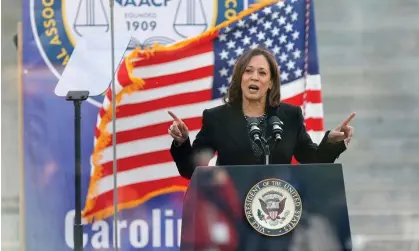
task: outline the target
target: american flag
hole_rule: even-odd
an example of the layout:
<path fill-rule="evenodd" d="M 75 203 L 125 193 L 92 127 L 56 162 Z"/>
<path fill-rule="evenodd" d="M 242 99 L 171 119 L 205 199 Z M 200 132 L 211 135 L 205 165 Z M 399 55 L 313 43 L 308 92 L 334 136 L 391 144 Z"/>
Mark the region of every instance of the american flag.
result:
<path fill-rule="evenodd" d="M 284 102 L 301 106 L 304 112 L 307 129 L 314 142 L 319 142 L 324 134 L 323 129 L 323 111 L 321 97 L 321 85 L 315 46 L 309 46 L 310 7 L 305 0 L 286 0 L 254 5 L 244 11 L 234 20 L 226 21 L 213 29 L 200 35 L 169 46 L 157 46 L 154 50 L 134 51 L 134 61 L 130 58 L 119 68 L 117 78 L 117 116 L 116 125 L 117 139 L 118 189 L 118 209 L 135 207 L 149 199 L 162 194 L 184 190 L 188 183 L 179 174 L 169 152 L 172 139 L 166 131 L 173 121 L 166 111 L 171 110 L 186 123 L 190 131 L 191 141 L 195 138 L 202 124 L 202 113 L 204 109 L 222 104 L 221 98 L 226 94 L 236 59 L 248 49 L 263 46 L 275 55 L 280 67 L 281 93 Z M 84 217 L 91 218 L 103 218 L 112 214 L 113 203 L 112 152 L 111 131 L 111 93 L 109 90 L 98 117 L 95 144 L 95 164 L 91 181 Z M 308 48 L 314 57 L 308 57 Z M 216 163 L 214 158 L 209 165 Z"/>

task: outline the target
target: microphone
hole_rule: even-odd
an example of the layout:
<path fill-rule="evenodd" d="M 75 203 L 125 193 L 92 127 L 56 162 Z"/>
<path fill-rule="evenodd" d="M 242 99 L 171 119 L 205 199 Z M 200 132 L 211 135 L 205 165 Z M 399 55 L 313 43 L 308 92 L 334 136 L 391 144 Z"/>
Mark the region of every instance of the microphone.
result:
<path fill-rule="evenodd" d="M 257 142 L 261 142 L 261 130 L 258 125 L 258 119 L 256 118 L 248 118 L 247 121 L 250 129 L 249 130 L 250 135 L 252 139 L 253 140 Z"/>
<path fill-rule="evenodd" d="M 272 132 L 276 142 L 282 139 L 281 135 L 283 131 L 282 126 L 283 126 L 283 122 L 276 116 L 273 116 L 269 118 L 269 123 L 272 127 Z"/>

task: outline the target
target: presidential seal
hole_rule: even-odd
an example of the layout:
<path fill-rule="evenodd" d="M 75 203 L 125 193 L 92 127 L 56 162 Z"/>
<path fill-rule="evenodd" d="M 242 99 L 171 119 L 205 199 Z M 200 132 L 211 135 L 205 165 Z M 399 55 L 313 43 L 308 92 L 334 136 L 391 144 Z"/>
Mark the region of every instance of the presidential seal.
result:
<path fill-rule="evenodd" d="M 255 230 L 264 235 L 269 236 L 281 236 L 293 230 L 297 225 L 301 217 L 302 211 L 302 202 L 300 196 L 295 188 L 288 183 L 280 179 L 275 179 L 274 178 L 260 181 L 250 189 L 246 197 L 244 207 L 245 215 L 249 223 Z"/>

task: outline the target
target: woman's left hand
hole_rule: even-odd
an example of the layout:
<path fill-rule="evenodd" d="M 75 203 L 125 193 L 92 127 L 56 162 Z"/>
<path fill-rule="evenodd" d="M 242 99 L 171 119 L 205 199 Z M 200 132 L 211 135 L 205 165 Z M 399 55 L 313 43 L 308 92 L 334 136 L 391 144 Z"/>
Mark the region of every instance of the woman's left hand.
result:
<path fill-rule="evenodd" d="M 345 140 L 345 144 L 348 145 L 350 141 L 353 134 L 354 129 L 353 127 L 349 125 L 350 121 L 355 117 L 356 113 L 354 112 L 346 118 L 339 126 L 329 132 L 328 139 L 329 142 L 333 143 L 337 143 Z"/>

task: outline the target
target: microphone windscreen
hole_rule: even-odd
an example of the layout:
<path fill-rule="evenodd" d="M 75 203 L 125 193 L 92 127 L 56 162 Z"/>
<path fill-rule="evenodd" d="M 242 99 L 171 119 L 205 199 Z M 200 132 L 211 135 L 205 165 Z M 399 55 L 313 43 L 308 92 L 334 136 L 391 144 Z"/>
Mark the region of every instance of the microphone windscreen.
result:
<path fill-rule="evenodd" d="M 248 125 L 249 124 L 258 124 L 259 122 L 257 118 L 253 117 L 251 117 L 247 118 Z"/>
<path fill-rule="evenodd" d="M 273 117 L 270 117 L 268 121 L 269 121 L 269 125 L 270 123 L 271 125 L 276 122 L 279 123 L 281 123 L 280 119 L 276 116 L 271 116 Z"/>

